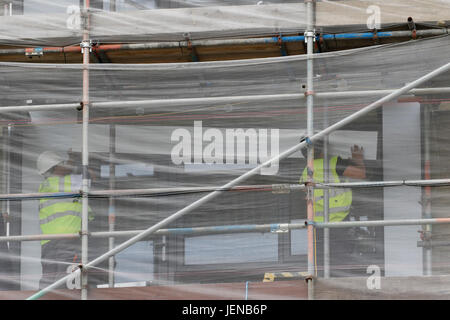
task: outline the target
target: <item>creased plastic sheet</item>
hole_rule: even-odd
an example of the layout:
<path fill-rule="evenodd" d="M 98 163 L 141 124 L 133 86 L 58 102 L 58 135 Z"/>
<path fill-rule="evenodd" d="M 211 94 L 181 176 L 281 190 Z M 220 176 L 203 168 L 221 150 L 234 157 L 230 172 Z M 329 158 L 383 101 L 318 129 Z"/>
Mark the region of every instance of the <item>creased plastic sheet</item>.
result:
<path fill-rule="evenodd" d="M 240 38 L 293 34 L 303 34 L 306 27 L 306 7 L 303 1 L 282 0 L 278 1 L 178 1 L 164 0 L 160 1 L 112 0 L 108 1 L 90 1 L 89 20 L 91 39 L 104 43 L 118 43 L 160 41 L 179 41 L 236 37 Z M 76 0 L 53 1 L 39 0 L 25 0 L 23 1 L 5 1 L 0 9 L 0 43 L 23 46 L 61 46 L 76 45 L 81 42 L 85 19 L 80 1 Z M 317 32 L 328 32 L 357 31 L 390 27 L 397 27 L 406 23 L 408 17 L 413 17 L 415 22 L 436 27 L 436 22 L 444 22 L 448 20 L 450 9 L 448 0 L 438 0 L 415 1 L 403 0 L 391 1 L 387 0 L 359 1 L 318 1 L 315 5 L 316 14 L 315 21 Z"/>
<path fill-rule="evenodd" d="M 306 196 L 303 184 L 306 162 L 301 150 L 271 164 L 233 188 L 221 187 L 305 139 L 307 123 L 306 96 L 306 55 L 275 58 L 193 63 L 155 64 L 90 64 L 89 69 L 90 108 L 88 133 L 89 219 L 89 261 L 219 189 L 220 195 L 180 217 L 153 234 L 88 271 L 90 299 L 114 297 L 95 290 L 112 286 L 145 288 L 146 298 L 306 299 L 302 292 L 285 290 L 284 280 L 303 279 L 307 271 Z M 43 228 L 53 221 L 48 208 L 61 206 L 73 216 L 80 215 L 82 176 L 82 64 L 48 64 L 0 63 L 0 169 L 1 173 L 0 266 L 0 289 L 2 299 L 23 298 L 66 275 L 80 263 L 81 246 L 76 225 L 70 239 L 53 239 L 45 243 L 31 237 L 44 234 Z M 359 182 L 360 187 L 328 189 L 331 195 L 346 193 L 345 199 L 334 196 L 330 204 L 332 219 L 347 221 L 368 221 L 448 218 L 448 186 L 418 186 L 419 179 L 449 179 L 448 123 L 450 119 L 450 72 L 445 73 L 329 135 L 326 147 L 316 142 L 316 159 L 323 159 L 326 148 L 331 166 L 329 182 Z M 330 261 L 324 259 L 325 231 L 315 228 L 314 254 L 317 298 L 365 298 L 376 290 L 384 298 L 448 298 L 449 244 L 448 223 L 429 226 L 363 226 L 330 229 Z M 91 37 L 101 42 L 166 41 L 305 32 L 305 9 L 302 1 L 111 1 L 102 3 L 91 0 Z M 382 97 L 449 62 L 450 37 L 443 37 L 314 55 L 314 127 L 316 133 L 340 121 Z M 79 1 L 34 1 L 26 1 L 18 14 L 18 1 L 2 7 L 4 16 L 0 17 L 0 40 L 1 44 L 58 46 L 76 44 L 82 40 Z M 420 22 L 448 19 L 448 1 L 321 1 L 316 4 L 316 24 L 319 31 L 366 30 L 369 4 L 380 5 L 383 27 L 404 23 L 408 15 Z M 46 151 L 55 152 L 66 160 L 63 173 L 39 174 L 38 158 Z M 78 295 L 79 278 L 62 284 L 60 295 L 73 298 Z M 65 197 L 41 198 L 36 193 L 66 191 Z M 421 285 L 423 274 L 437 276 L 432 284 Z M 402 279 L 418 281 L 403 290 Z M 271 286 L 272 290 L 258 291 L 262 285 Z M 10 236 L 28 236 L 22 242 Z M 349 212 L 341 219 L 334 212 Z M 121 296 L 122 300 L 140 298 L 136 296 Z M 331 280 L 322 280 L 328 272 Z M 381 288 L 378 276 L 384 276 Z"/>
<path fill-rule="evenodd" d="M 297 144 L 305 134 L 307 117 L 303 85 L 306 81 L 306 58 L 302 56 L 207 63 L 137 65 L 90 65 L 89 171 L 91 180 L 89 260 L 109 251 L 110 239 L 98 232 L 144 230 L 222 186 L 258 165 Z M 117 286 L 151 286 L 190 284 L 182 290 L 190 297 L 219 296 L 223 293 L 206 285 L 260 283 L 273 274 L 307 272 L 307 240 L 305 228 L 285 230 L 279 224 L 303 224 L 306 218 L 305 191 L 299 188 L 306 163 L 300 151 L 267 167 L 235 188 L 224 190 L 220 195 L 166 226 L 159 232 L 117 254 L 112 268 Z M 450 76 L 448 72 L 427 83 L 417 91 L 390 103 L 331 134 L 327 151 L 330 157 L 351 158 L 354 144 L 364 148 L 365 177 L 358 179 L 341 177 L 340 182 L 408 181 L 426 178 L 443 179 L 448 177 L 447 125 L 449 93 L 422 93 L 424 88 L 447 88 Z M 384 95 L 375 91 L 397 89 L 448 62 L 449 37 L 438 38 L 334 53 L 316 54 L 314 61 L 314 86 L 317 97 L 314 102 L 314 128 L 319 131 L 355 112 Z M 361 290 L 367 290 L 365 280 L 373 272 L 390 277 L 422 276 L 429 260 L 434 275 L 448 275 L 448 227 L 444 224 L 432 226 L 432 239 L 442 245 L 433 247 L 428 259 L 429 233 L 424 233 L 421 226 L 360 227 L 331 229 L 330 275 L 334 279 L 345 277 L 364 279 Z M 82 139 L 81 112 L 75 106 L 61 110 L 0 111 L 2 124 L 1 147 L 2 194 L 34 194 L 45 180 L 37 171 L 36 162 L 41 152 L 50 151 L 66 154 L 71 160 L 71 190 L 77 192 L 80 188 Z M 2 107 L 17 107 L 80 103 L 82 91 L 82 65 L 61 65 L 2 63 L 0 67 Z M 428 188 L 415 186 L 353 188 L 350 212 L 345 220 L 419 219 L 426 214 L 433 218 L 448 217 L 446 187 L 431 187 L 431 208 Z M 12 298 L 14 290 L 37 290 L 42 275 L 41 256 L 45 246 L 38 241 L 1 241 L 2 290 L 10 290 Z M 12 199 L 2 201 L 2 235 L 41 235 L 39 200 Z M 72 262 L 62 257 L 73 252 L 80 242 L 54 239 L 50 243 L 62 242 L 47 258 L 51 264 L 63 265 L 65 269 L 79 262 L 76 256 Z M 107 287 L 109 264 L 107 260 L 89 272 L 90 288 Z M 316 228 L 316 271 L 319 278 L 324 276 L 323 246 L 324 229 Z M 262 298 L 299 298 L 278 290 Z M 133 235 L 129 234 L 115 237 L 115 246 Z M 244 294 L 231 291 L 224 296 L 242 299 Z M 147 190 L 139 195 L 122 192 L 130 189 Z M 355 95 L 351 93 L 369 90 L 371 94 Z M 338 284 L 350 290 L 355 283 Z M 66 285 L 70 288 L 78 288 L 75 280 Z M 268 225 L 265 231 L 254 231 L 261 225 Z M 439 291 L 431 289 L 427 296 L 437 295 Z M 326 91 L 336 96 L 321 97 Z M 111 190 L 116 197 L 104 195 Z M 68 202 L 77 203 L 74 195 Z"/>

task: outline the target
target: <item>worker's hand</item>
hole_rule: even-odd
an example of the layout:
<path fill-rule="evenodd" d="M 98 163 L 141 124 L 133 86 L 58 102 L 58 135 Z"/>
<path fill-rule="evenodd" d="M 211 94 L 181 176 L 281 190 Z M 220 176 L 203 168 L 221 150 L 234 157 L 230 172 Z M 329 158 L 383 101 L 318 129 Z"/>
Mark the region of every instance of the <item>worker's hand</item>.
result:
<path fill-rule="evenodd" d="M 364 150 L 362 146 L 360 147 L 356 145 L 354 145 L 351 149 L 352 159 L 356 160 L 360 160 L 364 159 Z"/>

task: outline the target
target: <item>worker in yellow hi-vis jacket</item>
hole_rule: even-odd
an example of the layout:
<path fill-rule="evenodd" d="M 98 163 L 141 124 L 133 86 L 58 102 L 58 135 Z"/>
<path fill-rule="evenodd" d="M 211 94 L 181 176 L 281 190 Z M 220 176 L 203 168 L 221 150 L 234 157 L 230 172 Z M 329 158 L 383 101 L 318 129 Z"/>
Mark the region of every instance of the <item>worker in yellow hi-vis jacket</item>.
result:
<path fill-rule="evenodd" d="M 354 179 L 366 179 L 366 170 L 364 162 L 364 151 L 362 147 L 355 145 L 351 149 L 352 156 L 348 159 L 344 159 L 339 156 L 333 155 L 329 158 L 329 163 L 328 182 L 335 183 L 346 182 L 349 178 Z M 347 272 L 341 272 L 348 259 L 348 255 L 351 251 L 351 247 L 348 235 L 348 229 L 330 229 L 330 269 L 332 275 L 344 274 Z M 348 220 L 353 199 L 351 189 L 347 188 L 328 188 L 329 196 L 329 203 L 328 210 L 330 222 L 339 222 Z M 325 179 L 324 164 L 323 141 L 314 142 L 314 157 L 313 180 L 316 184 L 324 183 Z M 314 222 L 324 222 L 324 189 L 318 188 L 314 188 Z M 323 244 L 323 229 L 316 229 L 317 256 L 318 264 L 320 266 L 323 256 L 322 252 Z M 305 168 L 300 179 L 300 183 L 306 182 L 308 178 L 308 170 Z M 305 158 L 307 158 L 307 150 L 305 147 L 302 151 Z"/>
<path fill-rule="evenodd" d="M 39 202 L 39 221 L 42 234 L 68 234 L 79 233 L 81 229 L 82 204 L 79 198 L 62 198 L 42 198 Z M 74 239 L 66 240 L 57 239 L 53 240 L 41 240 L 41 249 L 42 276 L 39 287 L 43 288 L 49 285 L 67 275 L 68 270 L 73 264 L 80 263 L 80 247 L 81 243 L 79 239 Z M 77 192 L 81 189 L 82 175 L 73 174 L 74 168 L 71 164 L 67 154 L 61 155 L 51 151 L 45 151 L 37 158 L 37 166 L 38 172 L 46 178 L 41 184 L 39 188 L 39 193 Z M 90 220 L 94 219 L 90 210 Z"/>

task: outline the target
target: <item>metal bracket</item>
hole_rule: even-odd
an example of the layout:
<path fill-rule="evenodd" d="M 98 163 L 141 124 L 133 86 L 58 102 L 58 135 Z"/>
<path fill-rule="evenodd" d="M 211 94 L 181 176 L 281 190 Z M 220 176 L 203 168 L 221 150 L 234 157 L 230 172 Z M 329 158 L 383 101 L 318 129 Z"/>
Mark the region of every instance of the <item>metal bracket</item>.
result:
<path fill-rule="evenodd" d="M 375 44 L 379 44 L 378 30 L 376 29 L 377 28 L 373 29 L 373 39 Z"/>
<path fill-rule="evenodd" d="M 316 35 L 315 37 L 316 33 L 314 29 L 313 31 L 305 31 L 304 33 L 305 41 L 306 45 L 308 43 L 308 39 L 311 38 L 312 38 L 314 43 L 316 40 Z"/>
<path fill-rule="evenodd" d="M 80 43 L 81 53 L 82 53 L 86 52 L 83 50 L 89 49 L 89 52 L 92 52 L 93 42 L 92 40 L 85 40 Z"/>
<path fill-rule="evenodd" d="M 25 51 L 25 56 L 31 57 L 30 58 L 34 56 L 39 56 L 37 57 L 43 56 L 44 52 L 42 47 L 38 47 L 34 48 L 26 48 Z"/>
<path fill-rule="evenodd" d="M 421 240 L 426 242 L 427 241 L 431 241 L 432 239 L 432 233 L 430 231 L 426 230 L 419 230 L 418 233 L 420 234 L 420 238 Z"/>
<path fill-rule="evenodd" d="M 289 229 L 288 224 L 275 224 L 277 225 L 272 225 L 271 228 L 270 232 L 273 233 L 285 233 L 289 232 Z"/>
<path fill-rule="evenodd" d="M 289 184 L 272 184 L 272 193 L 275 194 L 286 194 L 290 193 L 290 189 L 291 189 Z"/>
<path fill-rule="evenodd" d="M 85 236 L 83 235 L 90 236 L 91 235 L 90 232 L 78 231 L 80 232 L 78 232 L 80 236 Z"/>

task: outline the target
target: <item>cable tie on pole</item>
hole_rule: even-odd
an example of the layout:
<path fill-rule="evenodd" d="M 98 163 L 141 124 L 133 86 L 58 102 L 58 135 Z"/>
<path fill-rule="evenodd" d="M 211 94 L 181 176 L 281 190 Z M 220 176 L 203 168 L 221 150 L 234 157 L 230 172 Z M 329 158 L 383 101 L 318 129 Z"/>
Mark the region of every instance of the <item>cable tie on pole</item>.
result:
<path fill-rule="evenodd" d="M 84 108 L 84 102 L 80 102 L 78 107 L 76 108 L 78 111 L 82 111 Z"/>
<path fill-rule="evenodd" d="M 373 39 L 376 44 L 379 44 L 379 39 L 376 27 L 373 31 Z"/>
<path fill-rule="evenodd" d="M 283 43 L 282 41 L 282 37 L 280 33 L 277 37 L 277 44 L 281 47 Z"/>
<path fill-rule="evenodd" d="M 314 91 L 310 90 L 309 91 L 305 91 L 304 96 L 305 94 L 305 98 L 306 97 L 310 95 L 314 95 L 316 93 Z"/>

